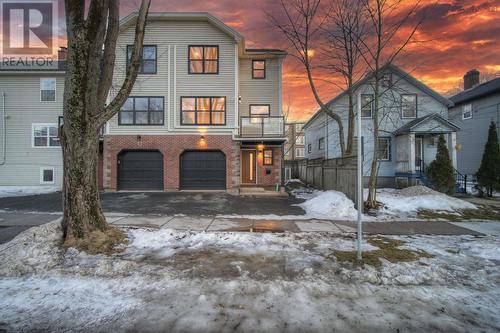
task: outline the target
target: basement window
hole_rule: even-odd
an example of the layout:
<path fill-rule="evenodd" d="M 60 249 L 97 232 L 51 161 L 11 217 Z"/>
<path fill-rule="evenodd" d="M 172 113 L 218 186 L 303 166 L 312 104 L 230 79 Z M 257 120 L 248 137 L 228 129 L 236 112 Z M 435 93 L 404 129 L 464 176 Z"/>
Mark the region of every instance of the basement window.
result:
<path fill-rule="evenodd" d="M 53 184 L 55 183 L 54 176 L 54 168 L 52 167 L 41 167 L 40 170 L 40 184 Z"/>

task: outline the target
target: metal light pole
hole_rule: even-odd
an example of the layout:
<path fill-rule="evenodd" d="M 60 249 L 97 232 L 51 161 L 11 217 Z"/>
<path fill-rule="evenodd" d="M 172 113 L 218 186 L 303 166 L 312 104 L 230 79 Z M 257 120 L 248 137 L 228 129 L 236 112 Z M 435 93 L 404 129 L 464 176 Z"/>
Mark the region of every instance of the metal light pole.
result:
<path fill-rule="evenodd" d="M 358 212 L 357 217 L 357 260 L 360 261 L 362 260 L 362 223 L 363 201 L 363 188 L 362 175 L 363 171 L 362 164 L 362 146 L 361 144 L 362 140 L 361 127 L 362 123 L 361 112 L 362 107 L 361 104 L 361 95 L 362 94 L 358 93 L 357 100 L 357 208 Z"/>

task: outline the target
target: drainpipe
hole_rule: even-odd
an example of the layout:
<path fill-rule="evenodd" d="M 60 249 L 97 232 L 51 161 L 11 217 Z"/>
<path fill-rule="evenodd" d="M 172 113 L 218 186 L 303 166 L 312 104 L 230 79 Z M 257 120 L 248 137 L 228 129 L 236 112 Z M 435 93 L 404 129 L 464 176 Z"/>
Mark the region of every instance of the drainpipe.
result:
<path fill-rule="evenodd" d="M 6 161 L 6 127 L 5 122 L 6 124 L 5 105 L 5 92 L 2 92 L 2 137 L 3 135 L 2 142 L 2 159 L 0 163 L 0 165 L 4 165 Z"/>

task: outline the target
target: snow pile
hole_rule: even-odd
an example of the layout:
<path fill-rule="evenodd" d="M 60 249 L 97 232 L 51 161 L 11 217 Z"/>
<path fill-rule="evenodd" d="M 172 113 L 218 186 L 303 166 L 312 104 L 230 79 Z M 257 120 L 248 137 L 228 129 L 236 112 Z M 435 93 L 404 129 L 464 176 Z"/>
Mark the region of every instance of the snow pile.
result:
<path fill-rule="evenodd" d="M 476 209 L 477 207 L 471 203 L 452 197 L 423 186 L 415 186 L 399 190 L 391 189 L 381 189 L 377 191 L 377 201 L 381 202 L 385 206 L 383 211 L 387 213 L 410 212 L 416 212 L 420 210 L 425 210 L 446 211 L 451 212 L 463 209 Z"/>
<path fill-rule="evenodd" d="M 298 205 L 304 209 L 309 217 L 316 218 L 354 219 L 357 215 L 357 211 L 354 207 L 354 204 L 344 193 L 332 190 L 318 193 L 312 198 Z"/>
<path fill-rule="evenodd" d="M 50 193 L 58 191 L 58 188 L 54 186 L 0 186 L 0 197 L 10 197 L 25 196 L 43 194 Z"/>

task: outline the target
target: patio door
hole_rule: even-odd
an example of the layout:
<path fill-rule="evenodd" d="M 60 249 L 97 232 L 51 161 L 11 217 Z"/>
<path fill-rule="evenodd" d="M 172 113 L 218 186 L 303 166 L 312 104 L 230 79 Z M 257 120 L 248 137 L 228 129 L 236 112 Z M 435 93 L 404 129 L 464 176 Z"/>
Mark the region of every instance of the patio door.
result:
<path fill-rule="evenodd" d="M 242 184 L 256 184 L 256 150 L 242 150 L 241 164 L 241 180 Z"/>
<path fill-rule="evenodd" d="M 423 165 L 423 138 L 419 137 L 416 137 L 415 140 L 415 170 L 418 171 L 422 171 Z"/>

